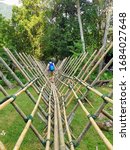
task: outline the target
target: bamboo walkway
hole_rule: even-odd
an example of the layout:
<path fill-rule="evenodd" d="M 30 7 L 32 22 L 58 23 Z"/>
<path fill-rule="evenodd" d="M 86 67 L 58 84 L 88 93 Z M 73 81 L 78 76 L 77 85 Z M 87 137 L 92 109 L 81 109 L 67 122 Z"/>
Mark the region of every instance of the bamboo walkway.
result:
<path fill-rule="evenodd" d="M 54 82 L 51 82 L 49 77 L 46 72 L 46 67 L 45 63 L 37 60 L 32 56 L 25 53 L 19 53 L 15 52 L 15 56 L 8 48 L 4 48 L 4 50 L 12 62 L 17 68 L 21 73 L 21 75 L 26 79 L 26 85 L 21 81 L 16 74 L 2 58 L 0 58 L 0 62 L 7 71 L 9 71 L 12 76 L 19 86 L 20 88 L 17 92 L 10 96 L 1 84 L 0 86 L 0 90 L 3 94 L 5 96 L 3 100 L 0 100 L 0 114 L 3 109 L 9 105 L 12 105 L 17 112 L 25 122 L 25 125 L 15 144 L 13 149 L 16 150 L 20 149 L 21 145 L 24 140 L 29 129 L 31 129 L 39 140 L 39 142 L 43 145 L 43 149 L 48 150 L 54 149 L 55 150 L 73 150 L 79 147 L 80 149 L 80 144 L 84 137 L 89 131 L 91 125 L 104 143 L 107 149 L 112 150 L 112 145 L 98 125 L 95 119 L 102 113 L 106 117 L 112 121 L 113 121 L 113 117 L 105 110 L 106 105 L 113 104 L 112 96 L 112 92 L 105 94 L 95 88 L 96 83 L 100 81 L 100 78 L 112 63 L 113 59 L 110 60 L 103 68 L 100 72 L 96 71 L 99 65 L 111 49 L 112 47 L 112 43 L 110 43 L 102 55 L 102 49 L 98 51 L 94 51 L 91 56 L 87 53 L 83 53 L 77 57 L 68 57 L 61 61 L 56 64 L 56 71 L 54 77 Z M 81 133 L 76 137 L 73 132 L 71 128 L 71 124 L 76 116 L 76 111 L 81 108 L 86 117 L 86 124 Z M 34 104 L 34 108 L 28 117 L 23 111 L 17 104 L 17 97 L 21 97 L 24 92 L 28 96 L 28 100 Z M 93 109 L 94 107 L 93 100 L 88 99 L 89 92 L 93 93 L 99 97 L 101 102 L 100 105 L 93 115 L 89 111 L 88 107 Z M 32 122 L 37 114 L 44 124 L 44 129 L 43 134 L 39 133 L 36 127 Z M 37 100 L 29 90 L 31 86 L 36 93 L 38 97 Z M 74 103 L 74 105 L 69 114 L 68 109 L 71 103 Z M 91 79 L 92 75 L 95 71 L 97 74 L 95 79 Z M 4 145 L 7 143 L 2 143 L 4 144 L 0 144 L 0 149 L 5 150 Z M 99 145 L 95 145 L 95 148 Z"/>

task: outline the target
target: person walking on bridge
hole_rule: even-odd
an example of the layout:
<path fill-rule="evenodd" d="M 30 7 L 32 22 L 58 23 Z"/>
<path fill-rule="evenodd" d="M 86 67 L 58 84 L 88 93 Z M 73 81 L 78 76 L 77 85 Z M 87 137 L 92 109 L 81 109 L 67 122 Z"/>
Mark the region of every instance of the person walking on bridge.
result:
<path fill-rule="evenodd" d="M 54 82 L 54 77 L 55 65 L 53 61 L 50 61 L 47 66 L 47 69 L 50 75 L 50 81 L 53 82 Z"/>

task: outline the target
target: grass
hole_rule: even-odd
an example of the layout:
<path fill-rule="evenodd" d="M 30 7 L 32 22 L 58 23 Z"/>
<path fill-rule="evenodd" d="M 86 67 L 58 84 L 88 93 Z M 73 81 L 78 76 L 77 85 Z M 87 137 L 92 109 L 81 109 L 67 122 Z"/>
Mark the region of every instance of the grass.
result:
<path fill-rule="evenodd" d="M 25 125 L 24 121 L 22 120 L 20 116 L 14 109 L 12 105 L 9 105 L 1 111 L 0 112 L 0 141 L 2 141 L 8 150 L 12 150 L 15 144 Z M 99 149 L 100 150 L 104 150 L 108 149 L 106 147 L 93 127 L 90 128 L 90 129 L 84 137 L 80 144 L 76 149 L 77 150 L 95 150 L 97 145 Z M 88 121 L 87 117 L 83 111 L 79 105 L 78 110 L 77 108 L 74 118 L 71 124 L 71 130 L 75 137 L 78 137 L 87 123 Z M 32 129 L 29 129 L 21 146 L 20 150 L 40 150 L 44 149 L 42 145 L 40 143 L 37 138 L 31 130 Z M 29 99 L 28 97 L 25 93 L 20 96 L 16 99 L 17 106 L 18 105 L 26 115 L 29 115 L 32 110 L 34 106 L 34 105 Z M 98 97 L 98 96 L 91 92 L 90 91 L 87 97 L 91 102 L 93 104 L 94 108 L 92 110 L 91 106 L 86 103 L 85 102 L 85 106 L 90 113 L 94 114 L 94 113 L 100 105 L 102 103 L 102 99 Z M 39 132 L 39 133 L 43 135 L 43 130 L 45 126 L 45 124 L 39 119 L 37 115 L 35 115 L 35 119 L 34 117 L 33 123 Z M 113 138 L 113 134 L 112 131 L 107 132 L 103 130 L 103 132 L 110 141 L 112 143 Z M 71 104 L 68 106 L 67 110 L 67 114 L 69 114 L 76 103 L 76 100 L 73 100 Z M 98 90 L 104 93 L 109 93 L 111 89 L 107 87 L 98 88 Z M 10 90 L 6 91 L 10 94 L 8 95 L 13 94 L 20 88 L 18 86 L 17 88 Z M 109 110 L 110 107 L 113 107 L 109 104 L 105 106 L 105 110 L 109 111 L 112 115 L 112 111 Z M 37 100 L 37 96 L 33 89 L 29 89 L 29 90 L 33 95 Z M 0 92 L 0 99 L 4 98 L 4 97 Z M 6 135 L 1 135 L 2 131 L 5 131 Z M 105 118 L 103 121 L 108 119 Z M 42 106 L 44 107 L 42 103 L 41 101 Z"/>
<path fill-rule="evenodd" d="M 0 139 L 5 145 L 8 150 L 12 150 L 17 140 L 23 129 L 25 125 L 24 121 L 23 120 L 20 116 L 14 109 L 12 105 L 9 105 L 3 109 L 0 113 L 0 133 L 3 131 L 5 131 L 6 134 L 4 135 L 0 135 Z M 33 132 L 32 132 L 30 128 L 29 131 L 26 136 L 24 141 L 23 141 L 22 145 L 20 149 L 23 150 L 38 150 L 42 149 L 42 145 L 41 145 L 36 137 Z M 22 94 L 22 96 L 19 96 L 16 101 L 17 105 L 19 106 L 26 115 L 29 115 L 32 110 L 34 106 L 35 105 L 31 102 L 26 94 Z M 33 122 L 34 126 L 35 125 L 39 132 L 40 132 L 43 130 L 44 124 L 39 119 L 36 114 L 34 121 Z M 9 94 L 12 94 L 16 92 L 19 88 L 16 88 L 12 90 L 7 90 Z M 31 88 L 31 93 L 33 93 L 34 97 L 37 98 L 36 93 Z M 3 97 L 1 93 L 0 95 L 1 99 Z"/>

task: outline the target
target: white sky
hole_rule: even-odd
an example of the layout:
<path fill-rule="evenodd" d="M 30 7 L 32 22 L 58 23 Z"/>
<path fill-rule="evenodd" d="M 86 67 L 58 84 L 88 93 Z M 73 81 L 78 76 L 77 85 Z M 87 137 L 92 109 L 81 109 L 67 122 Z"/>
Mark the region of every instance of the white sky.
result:
<path fill-rule="evenodd" d="M 0 0 L 0 2 L 7 3 L 5 4 L 11 5 L 15 5 L 20 6 L 19 0 Z M 88 1 L 92 2 L 94 0 L 85 0 Z"/>
<path fill-rule="evenodd" d="M 19 0 L 0 0 L 0 1 L 9 5 L 15 5 L 19 6 L 20 5 Z"/>

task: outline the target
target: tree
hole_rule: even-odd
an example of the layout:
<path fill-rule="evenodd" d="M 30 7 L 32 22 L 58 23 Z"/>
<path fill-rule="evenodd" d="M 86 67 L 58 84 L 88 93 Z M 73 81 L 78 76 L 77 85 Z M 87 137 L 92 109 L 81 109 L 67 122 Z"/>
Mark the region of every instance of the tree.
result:
<path fill-rule="evenodd" d="M 76 5 L 77 0 L 57 0 L 53 5 L 46 13 L 47 15 L 45 18 L 45 34 L 44 34 L 42 39 L 44 44 L 44 52 L 46 53 L 45 58 L 48 54 L 52 56 L 54 55 L 58 56 L 57 55 L 63 58 L 74 53 L 81 53 L 82 51 L 82 43 L 88 43 L 87 46 L 87 50 L 92 53 L 95 47 L 96 48 L 100 46 L 99 40 L 101 43 L 101 38 L 98 31 L 97 30 L 98 23 L 97 6 L 96 4 L 92 4 L 83 0 L 80 1 L 80 13 L 78 8 L 78 11 L 80 15 L 78 15 L 77 10 L 78 7 Z M 79 29 L 78 16 L 82 17 L 82 24 L 81 22 L 79 23 L 83 26 L 83 30 L 81 27 L 81 30 Z M 84 41 L 86 42 L 81 41 L 81 36 L 79 35 L 82 35 L 82 40 L 83 38 L 83 33 L 79 31 L 83 31 L 84 29 Z M 85 45 L 83 46 L 85 50 Z"/>
<path fill-rule="evenodd" d="M 42 57 L 41 48 L 42 50 L 40 38 L 43 33 L 42 31 L 44 26 L 43 17 L 44 10 L 43 9 L 43 5 L 40 0 L 33 0 L 35 1 L 27 0 L 22 0 L 23 6 L 21 7 L 14 7 L 13 10 L 12 22 L 15 28 L 15 37 L 18 38 L 14 40 L 17 50 L 21 51 L 25 51 L 34 55 L 37 57 Z"/>
<path fill-rule="evenodd" d="M 12 49 L 16 49 L 18 51 L 23 51 L 31 54 L 41 59 L 50 59 L 52 56 L 58 59 L 62 59 L 67 56 L 75 54 L 78 55 L 83 51 L 87 50 L 90 54 L 96 49 L 99 49 L 102 44 L 102 38 L 104 34 L 104 24 L 106 16 L 104 12 L 107 7 L 109 0 L 105 0 L 101 1 L 97 0 L 93 0 L 91 3 L 85 0 L 80 0 L 80 6 L 79 4 L 79 0 L 58 0 L 54 1 L 50 0 L 51 1 L 43 0 L 20 0 L 24 4 L 20 7 L 13 6 L 13 13 L 11 22 L 5 23 L 7 24 L 2 27 L 4 30 L 4 26 L 8 26 L 10 32 L 11 32 L 10 36 L 8 33 L 4 35 L 5 39 L 5 46 L 9 48 L 12 46 Z M 82 17 L 82 22 L 80 21 Z"/>
<path fill-rule="evenodd" d="M 80 6 L 80 2 L 81 1 L 77 0 L 76 4 L 77 6 L 77 11 L 78 19 L 80 30 L 81 41 L 82 43 L 83 52 L 85 52 L 85 43 L 83 29 L 81 17 Z"/>
<path fill-rule="evenodd" d="M 13 44 L 12 37 L 13 37 L 14 29 L 12 25 L 11 24 L 10 20 L 6 20 L 0 13 L 0 48 L 2 48 L 4 46 L 11 48 L 13 48 Z"/>

